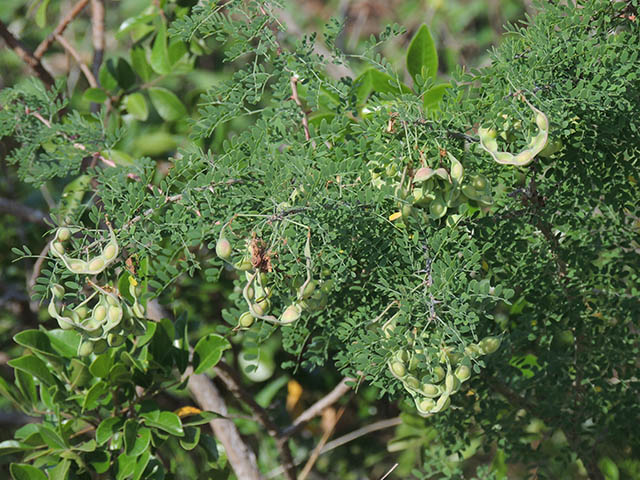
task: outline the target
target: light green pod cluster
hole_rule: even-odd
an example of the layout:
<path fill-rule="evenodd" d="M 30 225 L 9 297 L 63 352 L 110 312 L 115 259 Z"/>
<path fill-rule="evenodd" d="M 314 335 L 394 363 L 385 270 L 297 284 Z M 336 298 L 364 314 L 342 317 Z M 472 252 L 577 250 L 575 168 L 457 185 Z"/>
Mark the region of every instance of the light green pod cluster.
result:
<path fill-rule="evenodd" d="M 549 122 L 547 116 L 542 112 L 533 106 L 526 98 L 522 97 L 535 114 L 534 120 L 538 128 L 538 133 L 532 137 L 527 147 L 518 154 L 514 154 L 498 150 L 497 134 L 494 129 L 479 127 L 478 132 L 481 147 L 490 154 L 497 163 L 509 165 L 522 166 L 528 165 L 547 145 L 549 129 Z"/>
<path fill-rule="evenodd" d="M 401 381 L 404 388 L 413 398 L 418 413 L 422 416 L 429 416 L 446 410 L 451 402 L 451 397 L 459 391 L 462 384 L 470 379 L 472 373 L 471 364 L 477 357 L 495 352 L 500 347 L 500 339 L 496 337 L 486 337 L 477 344 L 472 344 L 465 350 L 465 355 L 454 353 L 452 347 L 443 347 L 439 356 L 439 364 L 430 371 L 419 371 L 417 355 L 423 353 L 420 349 L 396 351 L 387 362 L 387 366 L 394 377 Z M 383 327 L 383 331 L 387 337 L 395 330 L 395 319 L 391 318 Z"/>
<path fill-rule="evenodd" d="M 96 275 L 102 272 L 116 260 L 119 252 L 119 248 L 115 234 L 110 224 L 107 223 L 109 231 L 109 241 L 102 249 L 98 255 L 84 259 L 70 257 L 66 255 L 65 244 L 71 237 L 72 231 L 67 227 L 62 227 L 58 228 L 56 235 L 50 243 L 50 249 L 53 254 L 62 260 L 67 269 L 76 274 L 92 275 Z"/>
<path fill-rule="evenodd" d="M 78 351 L 78 355 L 87 355 L 91 353 L 101 353 L 108 347 L 116 347 L 123 343 L 126 336 L 137 327 L 144 327 L 141 323 L 135 319 L 130 307 L 120 300 L 116 294 L 95 286 L 95 292 L 84 301 L 73 309 L 65 308 L 59 309 L 56 302 L 62 300 L 64 293 L 64 289 L 61 285 L 55 284 L 50 288 L 52 297 L 48 307 L 49 314 L 57 320 L 61 329 L 73 329 L 82 334 L 83 340 Z"/>

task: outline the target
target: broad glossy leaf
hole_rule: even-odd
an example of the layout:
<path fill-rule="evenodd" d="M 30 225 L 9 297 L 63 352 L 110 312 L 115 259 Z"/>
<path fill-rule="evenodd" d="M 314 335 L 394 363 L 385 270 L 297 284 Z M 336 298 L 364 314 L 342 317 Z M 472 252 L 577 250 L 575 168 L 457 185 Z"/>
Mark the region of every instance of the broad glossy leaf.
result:
<path fill-rule="evenodd" d="M 50 479 L 61 480 L 67 480 L 69 477 L 69 472 L 71 465 L 71 461 L 68 459 L 64 459 L 50 470 L 48 472 Z"/>
<path fill-rule="evenodd" d="M 113 364 L 113 360 L 110 353 L 108 352 L 97 356 L 94 360 L 89 367 L 89 371 L 96 377 L 101 378 L 106 378 Z"/>
<path fill-rule="evenodd" d="M 198 374 L 202 373 L 217 364 L 220 360 L 224 351 L 230 348 L 230 344 L 227 339 L 217 334 L 209 334 L 199 340 L 194 349 L 193 358 L 194 373 Z"/>
<path fill-rule="evenodd" d="M 141 93 L 137 92 L 125 97 L 124 102 L 125 107 L 132 116 L 138 120 L 143 121 L 147 119 L 149 114 L 147 103 L 144 97 Z"/>
<path fill-rule="evenodd" d="M 191 450 L 197 446 L 199 442 L 200 437 L 201 429 L 196 427 L 184 427 L 184 437 L 179 440 L 181 446 L 186 450 Z"/>
<path fill-rule="evenodd" d="M 167 45 L 166 28 L 163 23 L 156 35 L 152 48 L 150 58 L 150 65 L 155 72 L 161 75 L 166 75 L 171 73 L 171 63 L 170 63 Z"/>
<path fill-rule="evenodd" d="M 439 105 L 447 89 L 451 88 L 451 84 L 447 83 L 432 86 L 424 95 L 423 100 L 423 105 L 425 110 L 435 110 L 439 109 Z"/>
<path fill-rule="evenodd" d="M 143 81 L 146 82 L 151 78 L 153 74 L 153 70 L 149 64 L 147 57 L 147 52 L 148 50 L 143 47 L 134 47 L 130 52 L 131 64 L 134 70 Z"/>
<path fill-rule="evenodd" d="M 175 413 L 164 411 L 153 410 L 153 411 L 142 414 L 140 415 L 145 419 L 145 423 L 150 427 L 154 427 L 176 436 L 183 436 L 184 432 L 180 418 Z"/>
<path fill-rule="evenodd" d="M 0 456 L 9 455 L 20 452 L 31 450 L 36 447 L 16 440 L 6 440 L 0 443 Z"/>
<path fill-rule="evenodd" d="M 51 374 L 46 364 L 41 360 L 33 355 L 27 355 L 11 360 L 7 363 L 14 368 L 25 372 L 34 376 L 47 385 L 51 385 L 55 383 L 55 379 Z"/>
<path fill-rule="evenodd" d="M 100 398 L 104 395 L 109 391 L 108 385 L 103 381 L 99 381 L 90 388 L 85 397 L 83 401 L 83 410 L 91 410 L 97 407 L 99 403 Z"/>
<path fill-rule="evenodd" d="M 117 467 L 116 480 L 123 480 L 129 477 L 134 473 L 136 465 L 136 458 L 123 454 L 119 454 L 117 461 Z"/>
<path fill-rule="evenodd" d="M 14 480 L 47 480 L 47 477 L 44 472 L 33 466 L 25 464 L 20 464 L 12 463 L 10 466 L 10 472 Z"/>
<path fill-rule="evenodd" d="M 108 441 L 113 435 L 113 434 L 121 429 L 124 423 L 124 419 L 119 417 L 110 417 L 101 421 L 99 425 L 96 430 L 96 440 L 98 445 L 102 445 Z"/>
<path fill-rule="evenodd" d="M 46 334 L 50 339 L 52 348 L 58 353 L 65 358 L 74 358 L 77 354 L 78 347 L 81 341 L 81 335 L 73 330 L 54 329 L 46 332 Z"/>
<path fill-rule="evenodd" d="M 136 466 L 131 480 L 140 480 L 151 458 L 151 452 L 147 449 L 138 457 L 136 461 Z"/>
<path fill-rule="evenodd" d="M 90 102 L 99 103 L 103 103 L 107 98 L 107 94 L 102 89 L 98 88 L 87 88 L 83 94 L 83 99 Z"/>
<path fill-rule="evenodd" d="M 184 105 L 174 93 L 164 88 L 158 87 L 149 88 L 149 94 L 153 105 L 163 119 L 167 121 L 174 121 L 179 119 L 186 115 L 187 111 Z"/>
<path fill-rule="evenodd" d="M 419 29 L 411 41 L 407 51 L 407 58 L 406 60 L 407 68 L 415 83 L 417 75 L 421 75 L 424 78 L 436 78 L 438 67 L 438 57 L 436 47 L 428 27 L 423 24 Z"/>

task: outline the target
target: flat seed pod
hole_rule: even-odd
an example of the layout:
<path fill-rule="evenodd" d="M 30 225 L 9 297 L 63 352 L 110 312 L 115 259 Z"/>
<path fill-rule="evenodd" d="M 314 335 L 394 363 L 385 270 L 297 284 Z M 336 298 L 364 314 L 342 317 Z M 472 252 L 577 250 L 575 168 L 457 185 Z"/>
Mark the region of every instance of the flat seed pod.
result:
<path fill-rule="evenodd" d="M 391 362 L 390 367 L 391 372 L 398 378 L 403 378 L 406 373 L 406 369 L 404 364 L 398 361 L 394 361 L 396 362 Z"/>
<path fill-rule="evenodd" d="M 252 326 L 255 320 L 255 316 L 254 318 L 249 311 L 247 311 L 242 314 L 239 318 L 238 322 L 240 326 L 244 328 L 248 328 Z"/>
<path fill-rule="evenodd" d="M 287 307 L 284 311 L 280 318 L 280 322 L 284 324 L 290 324 L 296 321 L 300 318 L 301 314 L 301 309 L 297 304 L 292 304 Z"/>
<path fill-rule="evenodd" d="M 461 382 L 465 382 L 466 381 L 470 378 L 471 374 L 471 369 L 467 366 L 465 365 L 461 365 L 456 368 L 455 374 L 456 378 Z"/>

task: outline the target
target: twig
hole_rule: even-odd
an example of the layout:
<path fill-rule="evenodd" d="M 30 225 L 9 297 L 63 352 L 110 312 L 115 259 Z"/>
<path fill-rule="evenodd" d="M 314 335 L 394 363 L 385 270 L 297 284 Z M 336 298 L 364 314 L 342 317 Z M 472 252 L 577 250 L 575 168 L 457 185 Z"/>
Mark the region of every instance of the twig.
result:
<path fill-rule="evenodd" d="M 78 64 L 80 68 L 87 80 L 89 84 L 92 88 L 97 88 L 98 86 L 96 79 L 85 63 L 82 60 L 71 44 L 61 35 L 55 35 L 56 40 L 60 43 L 63 47 L 75 60 Z"/>
<path fill-rule="evenodd" d="M 352 388 L 346 384 L 356 380 L 346 376 L 334 389 L 306 410 L 294 420 L 293 424 L 282 431 L 280 437 L 284 439 L 289 438 L 303 428 L 306 424 L 309 421 L 322 412 L 326 408 L 334 403 L 344 396 Z"/>
<path fill-rule="evenodd" d="M 305 138 L 308 142 L 310 139 L 310 134 L 308 121 L 307 114 L 303 107 L 298 95 L 297 84 L 298 80 L 297 76 L 293 75 L 290 80 L 290 82 L 292 93 L 291 97 L 298 106 L 302 112 L 303 116 L 302 121 L 303 126 L 305 135 Z"/>
<path fill-rule="evenodd" d="M 104 0 L 91 0 L 91 11 L 92 39 L 94 52 L 92 64 L 92 74 L 97 78 L 99 74 L 99 70 L 104 56 L 105 44 L 104 19 L 105 15 Z"/>
<path fill-rule="evenodd" d="M 40 253 L 34 265 L 33 270 L 27 282 L 27 290 L 31 296 L 33 292 L 33 288 L 35 285 L 43 264 L 47 257 L 50 245 L 50 242 L 47 242 L 45 246 Z M 38 311 L 39 305 L 35 302 L 30 302 L 30 308 L 34 313 Z"/>
<path fill-rule="evenodd" d="M 224 362 L 219 362 L 214 368 L 216 375 L 225 385 L 234 396 L 239 399 L 249 407 L 253 414 L 255 419 L 266 429 L 268 434 L 276 440 L 276 444 L 280 454 L 282 462 L 283 472 L 288 480 L 296 480 L 296 471 L 291 452 L 286 438 L 280 442 L 278 427 L 271 419 L 264 408 L 263 408 L 254 400 L 253 396 L 244 389 L 235 371 Z"/>
<path fill-rule="evenodd" d="M 16 201 L 0 197 L 0 212 L 6 213 L 26 221 L 33 223 L 42 224 L 46 225 L 46 221 L 50 217 L 39 210 L 28 207 Z"/>
<path fill-rule="evenodd" d="M 66 16 L 62 18 L 51 34 L 39 44 L 34 53 L 34 57 L 39 60 L 53 43 L 57 35 L 61 35 L 70 23 L 83 9 L 87 5 L 89 0 L 79 0 L 72 8 Z"/>
<path fill-rule="evenodd" d="M 380 480 L 384 480 L 397 468 L 399 464 L 397 463 L 395 463 L 391 468 Z"/>
<path fill-rule="evenodd" d="M 229 461 L 235 473 L 237 478 L 245 480 L 262 480 L 262 476 L 258 469 L 255 455 L 247 446 L 242 439 L 234 423 L 230 420 L 217 418 L 210 421 L 211 426 L 217 439 L 221 442 L 225 449 Z M 207 410 L 227 416 L 228 412 L 222 396 L 209 378 L 203 374 L 195 375 L 189 376 L 188 387 L 197 402 L 203 410 Z"/>
<path fill-rule="evenodd" d="M 314 449 L 299 476 L 299 480 L 305 480 L 308 475 L 316 462 L 320 454 L 322 449 L 325 445 L 327 441 L 334 431 L 337 424 L 344 413 L 347 405 L 343 405 L 335 416 L 332 423 L 330 427 L 325 430 L 319 442 Z"/>
<path fill-rule="evenodd" d="M 31 67 L 41 81 L 50 88 L 54 86 L 55 82 L 52 76 L 44 67 L 38 58 L 37 58 L 27 50 L 17 38 L 9 31 L 4 23 L 0 20 L 0 36 L 7 44 L 21 59 L 25 63 Z"/>

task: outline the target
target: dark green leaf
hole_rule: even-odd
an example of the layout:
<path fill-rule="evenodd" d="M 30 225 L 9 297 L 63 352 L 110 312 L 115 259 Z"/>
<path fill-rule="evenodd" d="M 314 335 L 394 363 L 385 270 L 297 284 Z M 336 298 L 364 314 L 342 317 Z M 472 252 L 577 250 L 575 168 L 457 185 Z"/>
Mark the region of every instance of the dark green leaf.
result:
<path fill-rule="evenodd" d="M 108 441 L 113 435 L 113 434 L 121 429 L 124 423 L 124 419 L 117 417 L 109 417 L 103 420 L 102 420 L 96 430 L 96 440 L 98 445 L 102 445 Z"/>
<path fill-rule="evenodd" d="M 88 88 L 83 95 L 83 99 L 90 102 L 99 103 L 103 103 L 108 97 L 106 93 L 102 89 L 98 88 Z"/>
<path fill-rule="evenodd" d="M 150 59 L 150 64 L 155 72 L 161 75 L 166 75 L 171 73 L 171 65 L 167 47 L 166 28 L 163 23 L 157 33 L 152 47 Z"/>
<path fill-rule="evenodd" d="M 147 49 L 140 47 L 134 47 L 130 52 L 131 63 L 134 70 L 143 81 L 148 82 L 153 74 L 153 71 L 147 60 Z"/>
<path fill-rule="evenodd" d="M 451 84 L 447 83 L 433 86 L 424 94 L 423 101 L 423 105 L 425 110 L 434 110 L 439 109 L 439 105 L 445 93 L 446 89 L 451 88 Z"/>
<path fill-rule="evenodd" d="M 184 437 L 179 440 L 181 446 L 186 450 L 191 450 L 197 446 L 199 442 L 200 437 L 201 429 L 196 427 L 184 427 Z"/>
<path fill-rule="evenodd" d="M 113 364 L 113 360 L 110 352 L 106 352 L 106 353 L 98 355 L 93 361 L 90 366 L 89 370 L 93 376 L 100 378 L 106 378 Z"/>
<path fill-rule="evenodd" d="M 407 58 L 406 60 L 407 68 L 415 83 L 417 75 L 421 75 L 424 78 L 436 78 L 438 67 L 438 57 L 436 47 L 428 27 L 423 24 L 419 29 L 411 41 L 407 51 Z"/>
<path fill-rule="evenodd" d="M 149 94 L 153 105 L 163 119 L 167 121 L 174 121 L 186 116 L 187 111 L 184 105 L 175 94 L 164 88 L 158 87 L 149 88 Z"/>
<path fill-rule="evenodd" d="M 10 471 L 12 476 L 14 480 L 47 480 L 45 473 L 33 466 L 25 464 L 20 464 L 12 463 L 10 466 Z"/>
<path fill-rule="evenodd" d="M 148 107 L 146 101 L 144 97 L 141 93 L 137 92 L 129 95 L 125 97 L 124 102 L 125 107 L 132 116 L 138 120 L 143 121 L 147 119 L 148 115 Z"/>
<path fill-rule="evenodd" d="M 150 412 L 142 414 L 140 415 L 145 419 L 145 423 L 150 427 L 154 427 L 176 436 L 183 436 L 184 433 L 180 418 L 172 412 L 155 410 Z"/>
<path fill-rule="evenodd" d="M 56 329 L 47 331 L 46 334 L 49 338 L 53 349 L 54 350 L 65 358 L 74 358 L 77 354 L 78 347 L 81 341 L 81 335 L 73 330 L 68 330 Z"/>
<path fill-rule="evenodd" d="M 202 373 L 217 364 L 220 360 L 224 351 L 230 348 L 230 343 L 223 336 L 216 334 L 209 334 L 199 340 L 194 349 L 193 358 L 194 373 L 198 374 Z"/>
<path fill-rule="evenodd" d="M 55 381 L 48 368 L 44 362 L 38 358 L 32 355 L 26 355 L 12 360 L 7 363 L 14 368 L 25 372 L 34 376 L 47 385 L 53 385 Z"/>

